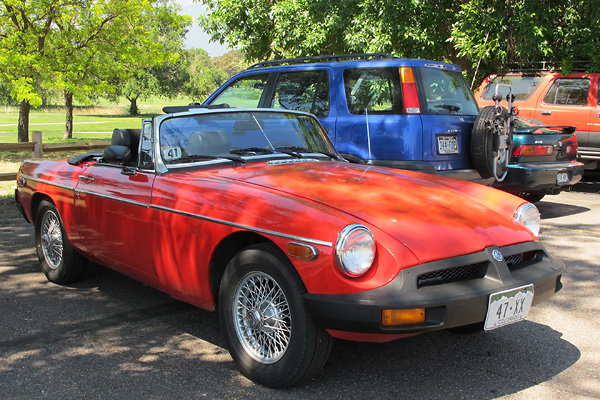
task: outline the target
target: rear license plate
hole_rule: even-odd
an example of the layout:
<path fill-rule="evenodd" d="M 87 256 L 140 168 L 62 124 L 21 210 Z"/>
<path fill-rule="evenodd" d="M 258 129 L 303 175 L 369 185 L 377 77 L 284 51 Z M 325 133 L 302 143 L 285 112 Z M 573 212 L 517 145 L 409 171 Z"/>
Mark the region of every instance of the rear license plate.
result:
<path fill-rule="evenodd" d="M 559 172 L 557 175 L 557 184 L 560 185 L 565 185 L 569 183 L 569 177 L 567 172 Z"/>
<path fill-rule="evenodd" d="M 439 154 L 443 155 L 448 154 L 458 154 L 459 150 L 458 151 L 458 146 L 457 137 L 453 135 L 454 136 L 437 136 L 438 155 Z"/>
<path fill-rule="evenodd" d="M 534 297 L 534 289 L 532 284 L 525 286 L 491 294 L 489 300 L 488 310 L 484 327 L 485 331 L 494 329 L 523 320 L 527 317 Z"/>

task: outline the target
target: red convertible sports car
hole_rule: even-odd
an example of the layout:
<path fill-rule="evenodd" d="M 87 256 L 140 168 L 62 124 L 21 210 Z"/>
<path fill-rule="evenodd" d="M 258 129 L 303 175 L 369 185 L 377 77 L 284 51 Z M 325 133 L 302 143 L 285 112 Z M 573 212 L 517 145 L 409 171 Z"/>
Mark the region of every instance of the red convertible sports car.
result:
<path fill-rule="evenodd" d="M 86 153 L 63 161 L 25 160 L 17 178 L 16 201 L 26 219 L 34 225 L 36 248 L 43 272 L 51 282 L 62 284 L 82 278 L 88 260 L 93 260 L 204 309 L 218 311 L 228 349 L 244 375 L 264 385 L 279 387 L 297 384 L 315 375 L 327 361 L 333 338 L 358 341 L 386 341 L 439 329 L 488 330 L 524 319 L 531 306 L 548 299 L 560 289 L 564 264 L 551 256 L 537 238 L 541 220 L 535 206 L 509 194 L 477 184 L 427 174 L 343 162 L 314 115 L 286 110 L 183 107 L 165 107 L 165 114 L 144 121 L 140 130 L 115 129 L 111 144 L 101 153 Z"/>

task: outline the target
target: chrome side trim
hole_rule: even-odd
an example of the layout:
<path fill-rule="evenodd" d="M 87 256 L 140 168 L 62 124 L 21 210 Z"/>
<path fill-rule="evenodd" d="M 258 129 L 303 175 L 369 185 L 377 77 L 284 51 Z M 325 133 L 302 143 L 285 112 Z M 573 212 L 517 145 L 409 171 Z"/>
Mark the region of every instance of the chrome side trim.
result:
<path fill-rule="evenodd" d="M 138 202 L 128 199 L 112 196 L 97 193 L 85 190 L 77 189 L 75 189 L 75 193 L 80 194 L 84 194 L 92 196 L 100 197 L 101 198 L 115 201 L 145 208 L 149 208 L 150 206 L 149 204 Z"/>
<path fill-rule="evenodd" d="M 151 205 L 130 200 L 96 193 L 50 182 L 25 175 L 20 175 L 30 180 L 69 190 L 72 190 L 76 193 L 90 195 L 146 208 L 150 208 L 189 217 L 205 221 L 233 227 L 253 232 L 275 236 L 295 241 L 328 247 L 333 247 L 333 243 L 314 239 L 297 236 L 244 225 L 222 220 L 181 211 L 166 207 Z"/>
<path fill-rule="evenodd" d="M 18 176 L 26 178 L 28 180 L 40 183 L 47 184 L 47 185 L 56 187 L 68 190 L 75 190 L 75 187 L 71 186 L 64 185 L 49 181 L 42 179 L 32 177 L 24 174 L 21 174 Z"/>
<path fill-rule="evenodd" d="M 329 247 L 333 247 L 333 243 L 319 240 L 302 237 L 253 227 L 222 220 L 181 211 L 166 207 L 154 205 L 150 205 L 151 208 L 192 218 L 237 228 L 259 233 L 280 237 L 291 240 L 318 245 Z"/>

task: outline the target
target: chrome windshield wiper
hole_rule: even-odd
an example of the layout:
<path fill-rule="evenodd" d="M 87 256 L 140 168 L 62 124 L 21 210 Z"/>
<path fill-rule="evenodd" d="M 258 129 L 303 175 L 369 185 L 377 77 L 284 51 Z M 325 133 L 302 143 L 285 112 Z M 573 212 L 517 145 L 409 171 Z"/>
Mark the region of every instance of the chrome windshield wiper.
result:
<path fill-rule="evenodd" d="M 216 156 L 210 155 L 190 155 L 174 160 L 172 160 L 172 164 L 184 163 L 191 162 L 209 160 L 224 159 L 236 162 L 246 163 L 247 161 L 241 157 L 237 156 L 232 156 L 220 155 Z"/>
<path fill-rule="evenodd" d="M 304 157 L 300 153 L 300 151 L 307 152 L 307 149 L 297 146 L 284 146 L 282 147 L 276 147 L 274 150 L 278 152 L 290 155 L 297 158 L 301 158 Z"/>
<path fill-rule="evenodd" d="M 331 158 L 339 160 L 340 158 L 335 154 L 323 151 L 309 150 L 303 147 L 297 146 L 289 146 L 285 147 L 279 147 L 275 148 L 275 150 L 301 158 L 303 155 L 299 152 L 308 153 L 313 153 L 322 154 Z"/>
<path fill-rule="evenodd" d="M 246 148 L 230 150 L 230 153 L 235 154 L 245 155 L 270 154 L 274 153 L 275 151 L 273 150 L 260 147 L 249 147 L 247 148 Z"/>

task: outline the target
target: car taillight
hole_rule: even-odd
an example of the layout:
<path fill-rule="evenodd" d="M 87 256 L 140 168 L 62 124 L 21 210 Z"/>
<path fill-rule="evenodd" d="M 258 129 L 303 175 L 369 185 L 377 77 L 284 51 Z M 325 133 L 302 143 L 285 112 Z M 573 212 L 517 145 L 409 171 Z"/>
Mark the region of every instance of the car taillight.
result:
<path fill-rule="evenodd" d="M 573 154 L 577 154 L 578 148 L 578 143 L 572 143 L 565 146 L 565 154 L 569 155 Z"/>
<path fill-rule="evenodd" d="M 408 114 L 420 114 L 420 104 L 419 99 L 412 68 L 408 67 L 400 67 L 400 72 L 402 83 L 403 96 L 405 111 Z"/>
<path fill-rule="evenodd" d="M 535 156 L 552 155 L 554 151 L 554 147 L 551 145 L 521 145 L 513 149 L 513 156 Z"/>

